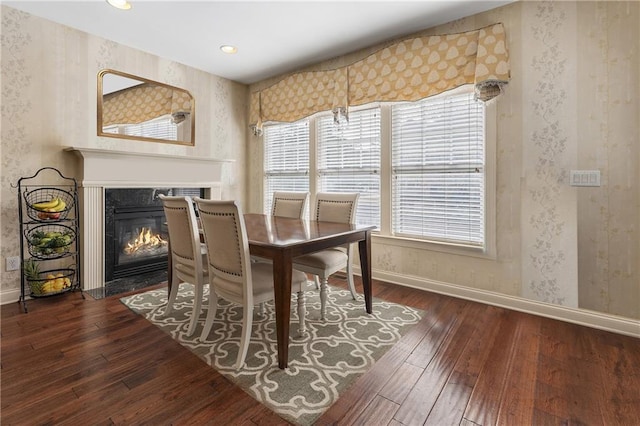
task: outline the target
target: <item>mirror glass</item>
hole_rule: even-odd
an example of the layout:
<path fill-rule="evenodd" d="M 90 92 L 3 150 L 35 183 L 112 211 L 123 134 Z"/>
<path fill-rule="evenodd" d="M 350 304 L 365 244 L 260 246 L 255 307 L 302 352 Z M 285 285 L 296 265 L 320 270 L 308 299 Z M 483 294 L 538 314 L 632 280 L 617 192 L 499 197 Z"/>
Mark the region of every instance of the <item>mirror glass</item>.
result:
<path fill-rule="evenodd" d="M 186 90 L 114 70 L 102 70 L 98 75 L 98 85 L 97 132 L 98 136 L 189 145 L 193 146 L 195 142 L 195 103 L 191 94 Z"/>

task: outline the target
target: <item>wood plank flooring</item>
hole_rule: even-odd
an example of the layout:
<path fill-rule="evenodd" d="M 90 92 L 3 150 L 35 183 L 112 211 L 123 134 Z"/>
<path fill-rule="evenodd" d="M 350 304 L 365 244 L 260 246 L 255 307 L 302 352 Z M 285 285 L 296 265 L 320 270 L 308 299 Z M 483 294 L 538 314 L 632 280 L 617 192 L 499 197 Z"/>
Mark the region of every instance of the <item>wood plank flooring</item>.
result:
<path fill-rule="evenodd" d="M 620 335 L 463 300 L 374 281 L 374 296 L 428 311 L 423 320 L 365 374 L 318 420 L 317 425 L 640 425 L 640 339 Z M 28 302 L 29 314 L 24 314 L 17 303 L 1 306 L 0 422 L 4 425 L 45 424 L 68 425 L 191 424 L 278 425 L 286 423 L 165 334 L 119 302 L 121 295 L 99 300 L 81 298 L 79 292 Z M 345 287 L 343 278 L 332 278 L 332 284 Z"/>

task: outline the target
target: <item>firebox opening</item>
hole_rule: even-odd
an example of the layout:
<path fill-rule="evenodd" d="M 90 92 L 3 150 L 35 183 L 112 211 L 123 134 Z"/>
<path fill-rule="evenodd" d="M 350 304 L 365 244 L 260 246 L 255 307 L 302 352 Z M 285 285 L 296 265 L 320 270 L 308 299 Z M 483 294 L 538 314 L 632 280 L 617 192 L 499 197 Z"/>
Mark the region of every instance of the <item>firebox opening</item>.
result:
<path fill-rule="evenodd" d="M 166 281 L 166 275 L 168 263 L 168 235 L 161 201 L 158 194 L 175 195 L 204 196 L 204 188 L 114 188 L 105 190 L 105 292 L 116 294 L 121 291 L 115 287 L 124 287 L 124 291 L 128 291 Z"/>

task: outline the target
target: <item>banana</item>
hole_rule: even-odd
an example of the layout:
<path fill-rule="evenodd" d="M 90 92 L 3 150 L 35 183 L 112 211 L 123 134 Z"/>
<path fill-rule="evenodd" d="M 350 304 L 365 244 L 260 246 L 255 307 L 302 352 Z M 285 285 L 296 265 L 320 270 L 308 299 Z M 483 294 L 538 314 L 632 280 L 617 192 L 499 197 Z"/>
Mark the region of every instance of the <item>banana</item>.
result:
<path fill-rule="evenodd" d="M 55 212 L 60 212 L 66 209 L 66 203 L 62 200 L 58 198 L 58 204 L 52 208 L 50 209 L 53 210 Z"/>
<path fill-rule="evenodd" d="M 48 202 L 44 202 L 33 204 L 33 208 L 44 211 L 44 210 L 54 208 L 58 205 L 61 200 L 58 198 L 54 198 Z"/>

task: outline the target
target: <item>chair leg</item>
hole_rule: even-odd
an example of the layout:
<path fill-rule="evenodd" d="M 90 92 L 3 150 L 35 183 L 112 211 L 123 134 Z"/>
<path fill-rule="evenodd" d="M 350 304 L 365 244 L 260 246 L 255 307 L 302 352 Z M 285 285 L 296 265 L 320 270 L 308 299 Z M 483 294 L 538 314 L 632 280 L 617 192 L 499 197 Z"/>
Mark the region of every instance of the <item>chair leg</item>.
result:
<path fill-rule="evenodd" d="M 357 294 L 355 288 L 353 274 L 353 267 L 350 261 L 349 262 L 346 269 L 348 286 L 352 296 L 353 300 L 356 300 L 357 296 Z"/>
<path fill-rule="evenodd" d="M 321 320 L 325 320 L 326 306 L 326 304 L 328 296 L 328 278 L 322 278 L 320 286 L 320 290 L 321 312 Z"/>
<path fill-rule="evenodd" d="M 253 306 L 245 306 L 243 309 L 243 315 L 242 332 L 239 351 L 235 368 L 240 369 L 244 364 L 245 360 L 248 350 L 252 328 L 253 310 Z"/>
<path fill-rule="evenodd" d="M 178 290 L 181 283 L 180 279 L 174 274 L 172 276 L 172 283 L 171 290 L 169 294 L 167 305 L 165 309 L 164 316 L 168 315 L 172 310 L 176 299 Z"/>
<path fill-rule="evenodd" d="M 266 315 L 266 306 L 265 302 L 261 302 L 263 303 L 260 303 L 260 307 L 259 314 L 262 318 L 263 317 Z"/>
<path fill-rule="evenodd" d="M 348 286 L 352 296 L 353 300 L 356 300 L 357 296 L 354 283 L 353 272 L 353 261 L 352 263 L 353 256 L 353 244 L 349 244 L 347 248 L 347 264 L 346 269 Z"/>
<path fill-rule="evenodd" d="M 218 296 L 212 288 L 209 293 L 209 304 L 208 311 L 203 329 L 200 338 L 201 341 L 206 341 L 211 330 L 217 309 L 218 301 L 217 302 Z"/>
<path fill-rule="evenodd" d="M 300 335 L 306 334 L 305 316 L 306 312 L 305 307 L 305 295 L 304 291 L 298 291 L 297 294 L 297 309 L 299 324 L 298 330 Z"/>
<path fill-rule="evenodd" d="M 320 281 L 318 276 L 316 274 L 314 277 L 315 287 L 316 285 L 316 290 L 320 289 Z"/>
<path fill-rule="evenodd" d="M 194 333 L 201 311 L 202 300 L 203 296 L 203 284 L 199 283 L 194 285 L 194 296 L 192 312 L 192 316 L 188 326 L 187 335 L 190 336 Z"/>

